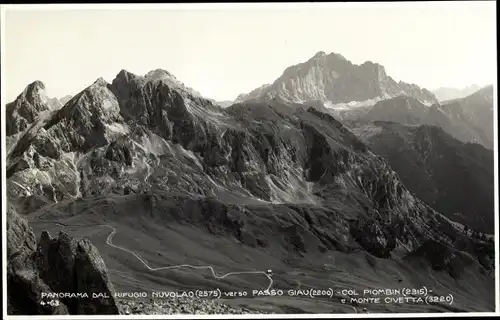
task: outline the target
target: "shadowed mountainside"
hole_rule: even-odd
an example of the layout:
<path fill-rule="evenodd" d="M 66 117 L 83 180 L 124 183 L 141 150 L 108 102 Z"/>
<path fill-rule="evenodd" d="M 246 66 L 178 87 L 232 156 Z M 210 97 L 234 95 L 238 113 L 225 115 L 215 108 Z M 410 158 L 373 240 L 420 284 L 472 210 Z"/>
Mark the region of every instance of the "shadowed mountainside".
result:
<path fill-rule="evenodd" d="M 375 152 L 385 158 L 396 172 L 406 186 L 420 198 L 437 210 L 455 221 L 465 224 L 470 228 L 486 233 L 492 234 L 494 230 L 494 179 L 493 152 L 477 144 L 459 142 L 438 127 L 404 125 L 392 122 L 375 121 L 366 123 L 354 122 L 346 122 L 347 126 Z"/>
<path fill-rule="evenodd" d="M 371 152 L 363 142 L 332 116 L 308 106 L 277 100 L 242 102 L 223 109 L 186 87 L 167 71 L 157 69 L 142 77 L 122 70 L 110 84 L 100 79 L 67 102 L 62 108 L 34 122 L 11 141 L 7 162 L 8 201 L 30 219 L 30 223 L 38 228 L 54 228 L 54 222 L 64 223 L 77 234 L 89 235 L 104 246 L 100 249 L 116 268 L 132 268 L 130 253 L 111 251 L 91 224 L 112 224 L 123 230 L 129 230 L 132 236 L 119 238 L 140 253 L 169 246 L 168 254 L 152 256 L 178 265 L 186 261 L 183 252 L 196 252 L 196 264 L 225 264 L 234 268 L 254 269 L 265 263 L 277 263 L 288 276 L 294 261 L 306 261 L 318 269 L 329 254 L 349 254 L 365 253 L 393 264 L 391 268 L 400 269 L 405 257 L 417 255 L 423 266 L 433 267 L 425 254 L 428 241 L 434 241 L 454 252 L 459 251 L 471 258 L 453 269 L 451 273 L 438 268 L 438 277 L 459 281 L 466 274 L 474 274 L 481 279 L 474 291 L 446 285 L 466 296 L 488 290 L 491 250 L 480 250 L 494 245 L 464 234 L 461 225 L 453 222 L 431 208 L 407 189 L 385 159 Z M 474 303 L 460 308 L 479 310 L 490 308 L 489 302 Z M 153 241 L 146 237 L 173 237 L 178 234 L 182 241 Z M 206 250 L 201 250 L 203 236 L 218 245 Z M 226 249 L 218 259 L 197 252 L 210 252 L 215 256 L 219 246 Z M 146 238 L 147 246 L 135 244 L 134 239 Z M 242 279 L 228 287 L 246 287 Z M 457 261 L 443 258 L 442 264 L 446 266 Z M 328 274 L 315 273 L 316 282 Z M 176 247 L 182 243 L 191 243 L 183 249 Z M 283 275 L 281 285 L 288 283 Z M 373 278 L 383 282 L 384 277 Z"/>

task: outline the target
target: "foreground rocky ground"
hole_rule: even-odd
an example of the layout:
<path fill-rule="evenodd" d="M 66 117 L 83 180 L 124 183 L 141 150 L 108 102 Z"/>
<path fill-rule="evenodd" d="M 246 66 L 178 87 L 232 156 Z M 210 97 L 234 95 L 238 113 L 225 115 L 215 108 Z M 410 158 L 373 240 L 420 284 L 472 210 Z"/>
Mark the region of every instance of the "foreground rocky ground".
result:
<path fill-rule="evenodd" d="M 117 300 L 117 302 L 120 314 L 127 315 L 141 314 L 152 315 L 192 314 L 202 315 L 207 314 L 266 314 L 266 312 L 231 306 L 211 300 L 194 298 L 168 298 L 155 300 L 151 299 L 146 301 L 126 300 Z"/>
<path fill-rule="evenodd" d="M 43 232 L 38 242 L 35 235 L 25 218 L 17 214 L 13 207 L 9 205 L 7 213 L 7 256 L 8 314 L 21 315 L 72 314 L 118 314 L 118 308 L 113 297 L 114 288 L 108 277 L 107 268 L 97 249 L 87 239 L 77 240 L 61 231 L 58 238 L 52 238 L 48 232 Z M 111 298 L 93 299 L 91 295 L 96 292 L 104 293 Z M 55 306 L 47 302 L 49 301 L 60 300 Z M 60 297 L 61 293 L 68 295 Z"/>

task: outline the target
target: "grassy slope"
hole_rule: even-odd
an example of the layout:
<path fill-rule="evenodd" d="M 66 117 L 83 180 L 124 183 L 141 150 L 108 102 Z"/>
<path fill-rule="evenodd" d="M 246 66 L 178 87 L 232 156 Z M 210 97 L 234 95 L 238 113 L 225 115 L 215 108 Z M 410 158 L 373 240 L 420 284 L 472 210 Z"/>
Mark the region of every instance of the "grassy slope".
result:
<path fill-rule="evenodd" d="M 219 288 L 223 290 L 264 290 L 269 282 L 264 275 L 248 275 L 230 276 L 223 280 L 214 280 L 209 270 L 178 269 L 174 270 L 148 271 L 136 257 L 105 244 L 111 229 L 95 226 L 101 224 L 110 224 L 118 231 L 113 240 L 113 244 L 124 247 L 141 255 L 153 267 L 178 264 L 212 265 L 218 274 L 235 271 L 273 270 L 274 288 L 289 289 L 311 287 L 321 289 L 330 287 L 335 289 L 346 288 L 361 290 L 365 288 L 418 288 L 424 285 L 442 295 L 453 294 L 456 302 L 451 306 L 378 304 L 360 305 L 357 310 L 365 307 L 371 312 L 493 311 L 495 298 L 491 295 L 494 285 L 492 279 L 479 271 L 480 267 L 475 265 L 457 282 L 446 273 L 433 271 L 416 263 L 410 264 L 393 260 L 378 259 L 361 251 L 349 254 L 333 251 L 313 255 L 301 256 L 283 255 L 283 252 L 270 248 L 253 248 L 242 244 L 234 238 L 220 237 L 196 226 L 177 222 L 166 222 L 149 218 L 139 203 L 133 203 L 125 197 L 116 197 L 113 205 L 102 205 L 103 199 L 75 202 L 71 210 L 63 202 L 29 216 L 30 224 L 38 235 L 43 230 L 49 230 L 54 237 L 62 229 L 77 237 L 89 237 L 100 252 L 110 270 L 111 279 L 119 292 L 160 290 L 159 291 Z M 240 298 L 226 302 L 273 312 L 310 312 L 315 313 L 330 312 L 349 313 L 354 312 L 353 307 L 340 303 L 340 298 L 326 299 L 316 299 L 293 297 L 261 297 L 252 299 Z M 64 227 L 56 225 L 54 221 L 78 227 Z"/>

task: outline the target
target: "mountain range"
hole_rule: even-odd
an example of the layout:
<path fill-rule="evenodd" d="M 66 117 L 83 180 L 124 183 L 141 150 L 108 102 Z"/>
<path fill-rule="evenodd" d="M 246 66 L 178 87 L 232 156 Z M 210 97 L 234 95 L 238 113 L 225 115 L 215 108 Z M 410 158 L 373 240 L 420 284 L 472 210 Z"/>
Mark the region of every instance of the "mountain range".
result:
<path fill-rule="evenodd" d="M 493 85 L 475 89 L 473 85 L 463 92 L 472 92 L 469 96 L 442 102 L 431 92 L 414 84 L 408 84 L 401 81 L 397 83 L 385 73 L 385 68 L 379 64 L 368 61 L 360 65 L 354 65 L 340 54 L 319 52 L 307 61 L 287 68 L 282 75 L 271 84 L 262 86 L 246 94 L 240 94 L 234 102 L 252 100 L 264 100 L 277 99 L 281 101 L 306 104 L 314 107 L 323 112 L 329 113 L 340 120 L 391 121 L 407 124 L 415 124 L 439 126 L 460 141 L 478 143 L 489 149 L 493 149 Z"/>
<path fill-rule="evenodd" d="M 327 54 L 321 50 L 307 61 L 287 68 L 280 77 L 271 84 L 262 86 L 248 93 L 238 96 L 235 102 L 256 99 L 272 99 L 278 97 L 286 101 L 301 103 L 311 101 L 321 101 L 328 106 L 359 103 L 371 101 L 378 101 L 402 95 L 411 96 L 426 104 L 431 104 L 439 102 L 433 93 L 414 84 L 409 84 L 401 81 L 397 82 L 387 75 L 384 67 L 379 64 L 368 61 L 360 65 L 354 64 L 339 54 L 333 53 Z"/>
<path fill-rule="evenodd" d="M 398 174 L 404 184 L 420 198 L 435 209 L 453 220 L 468 226 L 469 229 L 486 233 L 493 234 L 495 222 L 492 213 L 494 209 L 494 162 L 493 152 L 478 144 L 470 143 L 464 143 L 455 139 L 437 126 L 417 125 L 406 125 L 394 122 L 384 121 L 374 121 L 372 122 L 345 122 L 346 126 L 364 142 L 376 153 L 384 157 Z"/>
<path fill-rule="evenodd" d="M 480 311 L 494 309 L 492 272 L 495 246 L 490 238 L 469 234 L 463 225 L 490 233 L 493 214 L 492 196 L 492 151 L 475 144 L 464 144 L 434 126 L 417 126 L 436 116 L 439 124 L 458 134 L 482 136 L 476 131 L 457 130 L 454 123 L 480 123 L 492 109 L 480 103 L 489 98 L 489 91 L 441 106 L 431 91 L 388 78 L 382 66 L 369 62 L 356 66 L 338 54 L 319 53 L 305 63 L 288 68 L 278 80 L 240 97 L 226 109 L 183 84 L 166 70 L 155 69 L 142 76 L 121 70 L 110 84 L 101 77 L 60 106 L 46 97 L 42 81 L 33 82 L 5 109 L 7 122 L 7 196 L 12 209 L 25 216 L 36 234 L 45 230 L 55 234 L 63 228 L 73 236 L 90 237 L 109 268 L 112 285 L 122 291 L 210 288 L 217 287 L 225 291 L 281 288 L 340 286 L 352 288 L 384 287 L 419 288 L 424 285 L 455 296 L 454 307 L 440 303 L 429 305 L 384 305 L 360 304 L 375 312 Z M 279 298 L 271 305 L 258 299 L 226 301 L 277 312 L 352 312 L 353 305 L 341 303 L 341 296 L 325 299 Z M 272 282 L 260 274 L 217 279 L 193 270 L 152 272 L 150 265 L 204 265 L 228 274 L 256 270 L 273 270 Z M 374 102 L 361 118 L 338 117 L 334 106 L 355 101 Z M 455 113 L 438 118 L 447 107 L 450 111 L 457 106 L 473 113 L 475 117 L 445 122 L 457 117 Z M 476 187 L 466 202 L 463 196 L 472 190 L 457 186 L 457 178 Z M 115 233 L 121 249 L 111 246 L 109 240 Z M 114 234 L 96 227 L 103 225 L 112 226 Z M 406 152 L 409 158 L 398 159 L 397 152 Z M 412 175 L 425 174 L 418 182 Z M 366 135 L 366 123 L 374 134 Z"/>
<path fill-rule="evenodd" d="M 477 85 L 474 84 L 460 89 L 456 88 L 446 87 L 441 87 L 432 91 L 432 92 L 436 97 L 439 101 L 444 101 L 456 99 L 461 98 L 463 98 L 472 94 L 481 89 L 481 87 Z"/>
<path fill-rule="evenodd" d="M 468 97 L 450 101 L 445 104 L 435 104 L 429 107 L 424 105 L 414 98 L 406 96 L 402 96 L 377 102 L 374 106 L 362 107 L 352 110 L 345 111 L 331 110 L 327 111 L 344 120 L 381 121 L 390 121 L 404 124 L 415 125 L 425 125 L 438 126 L 457 139 L 463 142 L 470 143 L 478 143 L 491 150 L 493 149 L 494 140 L 493 133 L 493 86 L 488 86 Z"/>

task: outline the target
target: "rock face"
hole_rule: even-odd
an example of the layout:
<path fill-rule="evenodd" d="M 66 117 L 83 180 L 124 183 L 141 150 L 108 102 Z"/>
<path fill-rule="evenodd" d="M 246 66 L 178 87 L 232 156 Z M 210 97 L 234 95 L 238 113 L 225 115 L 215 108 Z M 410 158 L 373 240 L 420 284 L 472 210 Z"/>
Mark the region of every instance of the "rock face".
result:
<path fill-rule="evenodd" d="M 68 314 L 67 308 L 63 305 L 55 306 L 46 305 L 39 304 L 42 300 L 42 293 L 52 293 L 51 288 L 47 286 L 39 276 L 37 270 L 36 266 L 32 258 L 37 246 L 35 235 L 25 219 L 17 214 L 13 206 L 9 205 L 7 212 L 7 270 L 8 302 L 8 314 L 40 315 L 55 314 Z"/>
<path fill-rule="evenodd" d="M 6 119 L 6 135 L 9 136 L 23 131 L 28 128 L 28 126 L 34 122 L 42 112 L 50 110 L 50 107 L 48 103 L 48 99 L 45 92 L 45 84 L 40 81 L 35 81 L 26 87 L 26 89 L 18 96 L 14 102 L 7 104 L 5 113 Z"/>
<path fill-rule="evenodd" d="M 323 52 L 319 52 L 306 62 L 289 67 L 284 72 L 273 84 L 263 86 L 247 94 L 239 95 L 236 102 L 255 99 L 272 99 L 278 97 L 290 102 L 303 102 L 318 100 L 330 105 L 335 104 L 385 99 L 402 95 L 410 96 L 423 102 L 431 104 L 437 102 L 435 96 L 430 92 L 415 85 L 402 82 L 397 82 L 387 75 L 383 66 L 369 61 L 359 65 L 353 64 L 341 55 L 335 53 L 327 54 Z"/>
<path fill-rule="evenodd" d="M 385 158 L 396 172 L 404 184 L 420 198 L 437 210 L 453 220 L 467 225 L 471 229 L 492 234 L 494 230 L 494 216 L 490 213 L 494 212 L 494 162 L 493 152 L 477 144 L 465 143 L 458 141 L 437 127 L 427 126 L 414 126 L 404 125 L 392 122 L 376 121 L 367 123 L 357 122 L 345 122 L 351 131 L 364 141 L 371 150 Z"/>
<path fill-rule="evenodd" d="M 25 219 L 16 213 L 12 205 L 8 206 L 7 218 L 8 302 L 8 314 L 28 315 L 65 314 L 119 314 L 114 298 L 102 299 L 63 298 L 58 306 L 52 306 L 48 304 L 40 304 L 49 300 L 41 294 L 74 293 L 85 293 L 92 297 L 92 293 L 105 293 L 112 298 L 113 288 L 107 277 L 107 270 L 98 252 L 91 244 L 84 240 L 78 242 L 64 233 L 59 234 L 59 239 L 52 239 L 48 233 L 42 233 L 38 246 L 33 232 Z"/>

